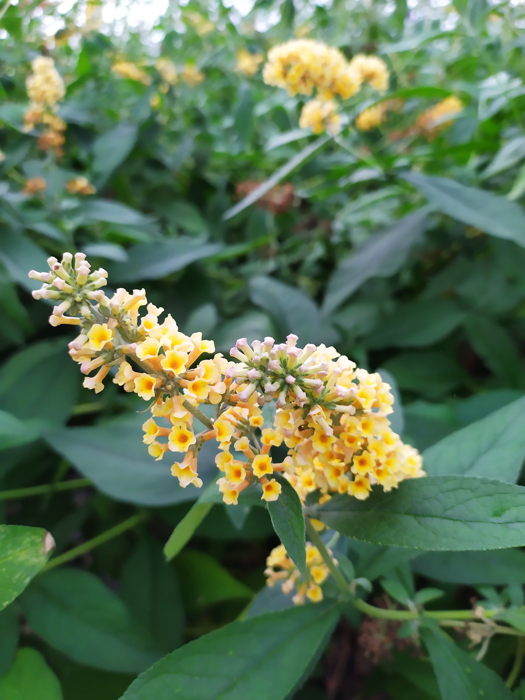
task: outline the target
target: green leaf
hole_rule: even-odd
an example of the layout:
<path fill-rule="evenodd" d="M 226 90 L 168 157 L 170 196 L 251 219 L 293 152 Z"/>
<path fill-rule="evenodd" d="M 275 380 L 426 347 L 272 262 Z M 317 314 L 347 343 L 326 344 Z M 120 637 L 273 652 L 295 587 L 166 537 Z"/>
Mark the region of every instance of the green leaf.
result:
<path fill-rule="evenodd" d="M 416 605 L 424 605 L 430 602 L 438 599 L 443 597 L 444 593 L 442 590 L 434 588 L 424 588 L 416 592 L 414 597 L 414 601 Z"/>
<path fill-rule="evenodd" d="M 391 347 L 422 347 L 435 344 L 446 337 L 462 323 L 465 315 L 455 302 L 449 299 L 425 300 L 412 301 L 398 306 L 391 315 L 379 320 L 377 329 L 367 337 L 367 343 L 370 347 L 375 349 Z"/>
<path fill-rule="evenodd" d="M 148 630 L 159 648 L 169 651 L 181 646 L 183 638 L 184 614 L 178 579 L 174 570 L 165 560 L 160 545 L 151 537 L 141 537 L 130 557 L 124 565 L 119 593 L 138 622 Z"/>
<path fill-rule="evenodd" d="M 239 102 L 234 112 L 234 122 L 233 126 L 239 147 L 244 150 L 249 142 L 253 129 L 253 113 L 255 104 L 251 89 L 246 85 L 242 85 L 240 92 L 240 97 Z"/>
<path fill-rule="evenodd" d="M 184 600 L 191 609 L 196 609 L 216 604 L 223 601 L 249 598 L 253 597 L 253 591 L 235 578 L 211 556 L 201 551 L 185 549 L 174 561 L 179 578 Z"/>
<path fill-rule="evenodd" d="M 507 549 L 482 552 L 434 552 L 426 554 L 413 560 L 412 567 L 415 572 L 437 581 L 467 585 L 496 585 L 525 584 L 525 551 L 516 549 Z"/>
<path fill-rule="evenodd" d="M 525 157 L 525 136 L 518 136 L 502 146 L 492 161 L 481 174 L 481 179 L 487 179 L 512 167 Z"/>
<path fill-rule="evenodd" d="M 207 243 L 200 239 L 181 236 L 180 237 L 153 244 L 139 244 L 128 250 L 128 261 L 124 263 L 115 263 L 109 267 L 109 274 L 114 281 L 123 282 L 133 282 L 141 280 L 157 279 L 173 273 L 180 270 L 194 262 L 216 254 L 221 249 L 221 245 L 216 243 Z"/>
<path fill-rule="evenodd" d="M 249 283 L 250 297 L 253 303 L 266 311 L 274 319 L 279 335 L 283 337 L 290 333 L 298 334 L 301 345 L 311 342 L 320 342 L 321 336 L 319 309 L 313 300 L 302 290 L 290 286 L 272 278 L 260 276 L 251 279 Z"/>
<path fill-rule="evenodd" d="M 490 698 L 496 700 L 512 700 L 513 696 L 499 676 L 493 671 L 456 646 L 446 634 L 439 630 L 429 628 L 420 630 L 423 640 L 428 650 L 443 700 L 484 700 Z"/>
<path fill-rule="evenodd" d="M 78 394 L 81 380 L 78 373 L 78 369 L 68 356 L 64 341 L 60 339 L 56 341 L 45 341 L 36 343 L 13 355 L 0 369 L 0 410 L 8 412 L 23 421 L 34 420 L 34 428 L 39 422 L 42 427 L 52 428 L 64 423 L 70 416 Z"/>
<path fill-rule="evenodd" d="M 0 697 L 4 700 L 49 700 L 62 700 L 63 696 L 59 680 L 46 663 L 43 656 L 35 649 L 27 647 L 19 650 L 8 674 L 0 678 Z"/>
<path fill-rule="evenodd" d="M 247 619 L 259 615 L 286 609 L 294 607 L 293 598 L 292 593 L 286 594 L 282 592 L 281 586 L 277 585 L 272 587 L 266 586 L 256 595 L 240 617 L 240 619 Z"/>
<path fill-rule="evenodd" d="M 522 208 L 516 203 L 490 192 L 471 187 L 467 187 L 447 178 L 424 175 L 420 173 L 411 172 L 402 174 L 403 179 L 412 184 L 440 211 L 467 225 L 475 227 L 486 233 L 500 238 L 512 240 L 525 248 L 525 214 Z"/>
<path fill-rule="evenodd" d="M 400 435 L 404 432 L 404 422 L 403 407 L 401 401 L 401 397 L 394 376 L 387 371 L 381 368 L 380 367 L 377 371 L 380 375 L 383 381 L 390 386 L 390 390 L 394 398 L 393 413 L 389 414 L 389 420 L 393 431 Z"/>
<path fill-rule="evenodd" d="M 19 628 L 17 610 L 14 604 L 9 606 L 0 611 L 0 677 L 7 673 L 11 667 L 16 654 L 19 637 Z"/>
<path fill-rule="evenodd" d="M 20 600 L 24 614 L 31 628 L 50 645 L 72 659 L 80 663 L 111 671 L 137 673 L 145 669 L 163 655 L 155 646 L 147 630 L 134 621 L 131 614 L 122 601 L 93 574 L 78 569 L 57 568 L 39 576 L 25 592 Z"/>
<path fill-rule="evenodd" d="M 200 492 L 193 487 L 182 489 L 171 475 L 167 462 L 153 460 L 142 441 L 142 432 L 141 427 L 145 419 L 144 415 L 126 415 L 95 427 L 68 428 L 46 434 L 46 441 L 58 452 L 72 463 L 83 475 L 92 480 L 99 490 L 118 500 L 143 505 L 158 506 L 172 504 L 194 499 Z M 204 479 L 215 473 L 214 454 L 215 447 L 210 440 L 202 449 L 199 456 L 199 472 Z"/>
<path fill-rule="evenodd" d="M 260 339 L 266 336 L 271 336 L 275 334 L 275 329 L 270 319 L 266 314 L 256 311 L 249 311 L 233 319 L 220 323 L 216 331 L 213 335 L 217 349 L 224 352 L 228 352 L 235 344 L 237 340 L 242 337 L 246 337 L 249 343 L 256 339 Z"/>
<path fill-rule="evenodd" d="M 293 129 L 270 137 L 263 149 L 267 152 L 283 145 L 297 141 L 305 138 L 311 136 L 311 131 L 308 129 Z"/>
<path fill-rule="evenodd" d="M 424 470 L 431 475 L 456 474 L 460 475 L 492 478 L 512 483 L 518 480 L 525 457 L 525 396 L 482 419 L 446 437 L 435 445 L 427 449 L 424 454 Z"/>
<path fill-rule="evenodd" d="M 47 561 L 49 553 L 54 546 L 54 541 L 50 534 L 43 529 L 17 525 L 0 525 L 0 610 L 2 610 L 21 594 L 34 576 L 40 571 Z"/>
<path fill-rule="evenodd" d="M 330 527 L 349 537 L 370 543 L 439 551 L 457 551 L 495 549 L 525 545 L 525 487 L 492 480 L 461 476 L 429 476 L 402 482 L 397 490 L 387 493 L 377 486 L 364 502 L 348 496 L 337 495 L 324 505 L 307 507 L 307 514 L 320 520 Z"/>
<path fill-rule="evenodd" d="M 30 270 L 43 271 L 49 269 L 47 263 L 47 257 L 41 248 L 36 245 L 30 240 L 17 231 L 16 233 L 3 225 L 0 240 L 0 260 L 5 266 L 12 280 L 16 282 L 29 291 L 37 289 L 42 286 L 41 282 L 29 279 L 28 274 Z"/>
<path fill-rule="evenodd" d="M 329 602 L 299 606 L 292 609 L 254 617 L 245 621 L 232 623 L 185 646 L 166 657 L 136 680 L 124 695 L 122 700 L 172 700 L 176 693 L 182 698 L 197 700 L 283 700 L 289 695 L 324 645 L 339 616 L 338 608 Z"/>
<path fill-rule="evenodd" d="M 381 585 L 388 595 L 395 600 L 406 607 L 410 600 L 410 596 L 404 587 L 400 582 L 393 579 L 386 578 L 381 581 Z"/>
<path fill-rule="evenodd" d="M 418 556 L 417 551 L 396 547 L 385 547 L 349 539 L 348 542 L 350 549 L 358 555 L 358 560 L 356 566 L 356 573 L 358 577 L 365 578 L 372 581 L 387 574 L 391 571 L 404 565 L 412 559 Z"/>
<path fill-rule="evenodd" d="M 396 273 L 406 260 L 407 256 L 414 245 L 422 236 L 428 211 L 425 207 L 409 215 L 399 221 L 389 230 L 380 234 L 374 234 L 350 256 L 342 260 L 338 265 L 329 280 L 323 306 L 323 312 L 327 314 L 333 311 L 356 291 L 366 280 L 376 277 L 389 277 Z"/>
<path fill-rule="evenodd" d="M 488 367 L 508 385 L 515 387 L 519 385 L 522 374 L 522 362 L 520 354 L 508 332 L 484 314 L 468 315 L 466 323 L 467 335 L 474 349 Z"/>
<path fill-rule="evenodd" d="M 499 613 L 495 619 L 504 621 L 513 627 L 525 633 L 525 614 L 522 610 L 510 608 L 500 613 Z"/>
<path fill-rule="evenodd" d="M 39 425 L 29 421 L 25 423 L 12 415 L 4 411 L 0 410 L 0 450 L 15 447 L 33 442 L 40 434 Z"/>
<path fill-rule="evenodd" d="M 72 210 L 91 220 L 117 224 L 136 226 L 149 226 L 152 220 L 138 211 L 124 204 L 109 200 L 92 198 L 87 202 L 83 203 L 78 210 Z"/>
<path fill-rule="evenodd" d="M 309 158 L 333 138 L 332 136 L 324 135 L 312 143 L 309 144 L 293 157 L 290 161 L 280 168 L 269 178 L 234 206 L 227 210 L 223 215 L 223 220 L 225 221 L 230 219 L 257 201 L 284 178 Z"/>
<path fill-rule="evenodd" d="M 190 234 L 195 234 L 206 235 L 209 229 L 208 225 L 197 208 L 191 203 L 183 201 L 177 201 L 170 205 L 167 211 L 167 218 L 175 223 Z"/>
<path fill-rule="evenodd" d="M 197 502 L 191 508 L 174 529 L 164 548 L 164 557 L 169 561 L 175 557 L 184 547 L 205 518 L 213 506 L 213 500 L 209 499 L 204 500 L 211 492 L 218 489 L 214 480 L 200 496 Z"/>
<path fill-rule="evenodd" d="M 282 492 L 276 501 L 268 502 L 268 508 L 274 529 L 291 559 L 302 575 L 307 579 L 306 556 L 306 546 L 305 523 L 301 501 L 295 489 L 285 478 L 275 475 L 275 477 L 281 486 Z"/>
<path fill-rule="evenodd" d="M 133 148 L 136 142 L 138 134 L 138 130 L 135 125 L 124 122 L 120 122 L 115 128 L 104 134 L 96 139 L 93 145 L 93 162 L 92 167 L 97 183 L 99 187 L 120 164 L 123 163 Z"/>
<path fill-rule="evenodd" d="M 413 391 L 427 396 L 431 398 L 439 398 L 461 384 L 466 378 L 466 373 L 454 359 L 440 352 L 434 351 L 423 351 L 417 352 L 413 351 L 399 354 L 383 363 L 383 367 L 394 376 L 400 389 Z"/>

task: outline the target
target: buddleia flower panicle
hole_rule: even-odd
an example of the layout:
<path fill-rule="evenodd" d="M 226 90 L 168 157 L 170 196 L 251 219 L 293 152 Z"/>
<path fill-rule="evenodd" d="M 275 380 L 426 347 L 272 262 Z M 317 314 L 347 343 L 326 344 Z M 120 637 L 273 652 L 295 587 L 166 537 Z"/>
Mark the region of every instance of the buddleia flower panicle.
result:
<path fill-rule="evenodd" d="M 360 82 L 367 82 L 371 87 L 380 92 L 384 92 L 388 89 L 389 79 L 389 71 L 384 61 L 378 57 L 360 54 L 351 59 L 349 66 L 351 70 L 359 76 Z"/>
<path fill-rule="evenodd" d="M 146 86 L 151 85 L 151 78 L 146 72 L 134 63 L 129 61 L 119 61 L 112 65 L 111 70 L 116 76 L 137 82 L 140 82 Z"/>
<path fill-rule="evenodd" d="M 402 100 L 398 99 L 391 99 L 372 106 L 362 111 L 357 117 L 355 121 L 355 125 L 357 129 L 364 132 L 369 131 L 381 125 L 386 121 L 388 113 L 394 111 L 400 111 L 404 104 Z"/>
<path fill-rule="evenodd" d="M 26 88 L 28 96 L 31 102 L 24 115 L 24 129 L 29 132 L 42 123 L 44 130 L 39 134 L 38 145 L 41 150 L 53 150 L 58 158 L 64 153 L 62 147 L 65 141 L 64 134 L 66 123 L 56 113 L 59 101 L 65 96 L 65 89 L 63 81 L 54 64 L 54 60 L 48 57 L 39 56 L 32 61 L 32 72 L 26 80 Z"/>
<path fill-rule="evenodd" d="M 415 131 L 426 137 L 427 139 L 431 140 L 437 136 L 441 131 L 449 127 L 454 119 L 461 113 L 464 108 L 462 101 L 457 96 L 450 96 L 441 101 L 418 116 L 415 125 Z"/>
<path fill-rule="evenodd" d="M 267 578 L 267 586 L 272 587 L 280 583 L 283 594 L 288 594 L 295 590 L 296 592 L 292 599 L 295 604 L 304 604 L 308 598 L 311 602 L 319 602 L 323 600 L 323 592 L 321 586 L 328 577 L 330 573 L 317 548 L 307 541 L 306 546 L 306 564 L 309 575 L 305 580 L 288 555 L 284 546 L 280 545 L 272 550 L 266 561 L 266 567 L 265 574 Z M 337 564 L 335 558 L 333 563 Z"/>
<path fill-rule="evenodd" d="M 47 189 L 47 183 L 45 179 L 39 176 L 27 179 L 24 184 L 23 193 L 28 196 L 33 196 L 42 192 Z"/>
<path fill-rule="evenodd" d="M 204 73 L 199 70 L 193 63 L 186 63 L 181 72 L 181 77 L 183 81 L 191 87 L 194 87 L 202 82 L 205 78 Z"/>
<path fill-rule="evenodd" d="M 168 88 L 177 84 L 178 80 L 178 73 L 175 64 L 170 60 L 160 56 L 155 65 L 156 69 L 159 73 L 164 82 L 160 89 L 166 93 Z"/>
<path fill-rule="evenodd" d="M 339 50 L 317 41 L 306 39 L 295 39 L 274 47 L 268 52 L 268 59 L 263 70 L 263 79 L 266 84 L 284 88 L 292 95 L 298 94 L 311 95 L 315 89 L 322 100 L 330 100 L 337 94 L 343 99 L 348 99 L 359 91 L 361 82 L 360 74 L 352 69 L 344 56 Z"/>
<path fill-rule="evenodd" d="M 338 134 L 340 130 L 340 117 L 338 113 L 337 105 L 334 100 L 323 101 L 314 99 L 307 102 L 304 106 L 301 113 L 299 124 L 300 128 L 310 128 L 316 134 L 320 134 L 325 131 L 334 135 Z"/>
<path fill-rule="evenodd" d="M 73 195 L 78 194 L 85 196 L 91 195 L 95 193 L 96 189 L 89 181 L 85 176 L 79 176 L 74 179 L 66 181 L 66 189 L 68 193 Z"/>
<path fill-rule="evenodd" d="M 263 54 L 250 52 L 245 49 L 242 49 L 236 53 L 236 72 L 238 72 L 249 77 L 255 75 L 259 69 L 260 64 L 265 60 Z"/>

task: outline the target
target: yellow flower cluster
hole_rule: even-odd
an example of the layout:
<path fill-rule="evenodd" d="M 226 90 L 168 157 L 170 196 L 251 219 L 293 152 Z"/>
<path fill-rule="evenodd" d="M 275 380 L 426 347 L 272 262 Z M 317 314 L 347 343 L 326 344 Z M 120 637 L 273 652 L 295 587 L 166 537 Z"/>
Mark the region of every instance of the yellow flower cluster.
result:
<path fill-rule="evenodd" d="M 157 61 L 155 67 L 165 83 L 160 87 L 163 92 L 167 92 L 170 85 L 173 86 L 178 82 L 178 76 L 175 64 L 169 59 L 161 57 Z"/>
<path fill-rule="evenodd" d="M 186 63 L 181 72 L 181 77 L 189 86 L 194 87 L 204 80 L 205 77 L 203 72 L 200 71 L 194 64 L 190 63 Z"/>
<path fill-rule="evenodd" d="M 332 100 L 323 101 L 314 99 L 307 102 L 304 106 L 301 113 L 299 125 L 302 129 L 310 128 L 316 134 L 320 134 L 324 131 L 336 135 L 340 130 L 340 117 L 337 110 L 337 104 Z"/>
<path fill-rule="evenodd" d="M 450 96 L 425 111 L 416 119 L 415 130 L 430 140 L 436 137 L 439 132 L 447 128 L 451 123 L 464 108 L 462 101 L 457 96 Z"/>
<path fill-rule="evenodd" d="M 322 584 L 327 578 L 329 574 L 329 570 L 322 558 L 317 548 L 308 542 L 306 546 L 306 563 L 309 576 L 305 581 L 289 557 L 284 546 L 280 545 L 272 550 L 266 561 L 267 586 L 272 587 L 278 582 L 282 582 L 281 587 L 283 593 L 288 594 L 297 588 L 297 592 L 292 599 L 295 604 L 303 604 L 306 598 L 313 602 L 319 602 L 323 599 Z"/>
<path fill-rule="evenodd" d="M 93 194 L 96 192 L 96 189 L 89 181 L 85 176 L 78 176 L 77 178 L 67 181 L 66 185 L 66 189 L 68 193 L 73 195 L 78 194 L 85 196 Z"/>
<path fill-rule="evenodd" d="M 195 30 L 200 37 L 205 36 L 215 29 L 215 24 L 210 20 L 206 18 L 197 12 L 189 11 L 184 14 L 184 20 L 188 21 L 189 23 Z"/>
<path fill-rule="evenodd" d="M 383 92 L 387 90 L 389 81 L 389 73 L 385 62 L 377 56 L 370 56 L 359 54 L 354 57 L 350 62 L 349 66 L 352 71 L 359 76 L 359 83 L 368 82 L 376 91 Z"/>
<path fill-rule="evenodd" d="M 197 473 L 197 455 L 203 443 L 214 438 L 218 442 L 217 467 L 224 475 L 217 481 L 225 503 L 236 504 L 242 490 L 259 484 L 264 501 L 278 500 L 282 488 L 279 479 L 287 478 L 304 502 L 308 494 L 318 489 L 321 502 L 328 500 L 332 493 L 347 493 L 359 499 L 367 498 L 375 483 L 390 491 L 404 479 L 423 476 L 421 457 L 415 449 L 403 443 L 392 430 L 387 416 L 392 412 L 393 395 L 379 374 L 366 372 L 331 347 L 310 345 L 297 348 L 297 336 L 290 334 L 286 343 L 277 344 L 272 337 L 250 344 L 242 337 L 229 352 L 236 362 L 226 360 L 221 354 L 201 360 L 201 355 L 214 353 L 214 344 L 196 333 L 189 336 L 181 332 L 170 314 L 161 322 L 162 309 L 148 303 L 144 290 L 118 289 L 110 299 L 102 292 L 108 275 L 103 269 L 92 272 L 84 254 L 65 254 L 61 261 L 49 258 L 50 272 L 30 272 L 30 277 L 44 282 L 42 289 L 33 293 L 34 297 L 56 302 L 49 323 L 80 326 L 80 335 L 70 343 L 70 354 L 81 366 L 81 372 L 86 375 L 84 386 L 98 393 L 103 390 L 103 382 L 112 367 L 118 369 L 113 381 L 151 403 L 152 417 L 144 423 L 144 440 L 151 455 L 158 461 L 169 451 L 186 454 L 182 462 L 175 462 L 171 470 L 183 486 L 203 484 Z M 273 422 L 266 424 L 262 407 L 275 401 L 276 411 Z M 271 449 L 285 444 L 288 456 L 276 462 Z M 197 435 L 192 425 L 195 417 L 207 428 Z M 213 420 L 198 407 L 204 403 L 214 410 Z M 138 310 L 145 305 L 147 313 L 141 317 Z"/>
<path fill-rule="evenodd" d="M 24 184 L 23 192 L 28 196 L 32 196 L 39 193 L 44 191 L 47 187 L 47 183 L 45 179 L 39 176 L 27 179 Z"/>
<path fill-rule="evenodd" d="M 362 111 L 356 118 L 355 123 L 357 129 L 364 132 L 369 131 L 385 123 L 389 111 L 399 111 L 403 105 L 403 101 L 398 99 L 393 99 L 384 101 L 377 105 L 372 106 Z"/>
<path fill-rule="evenodd" d="M 64 96 L 65 92 L 63 80 L 54 65 L 53 58 L 38 56 L 32 63 L 32 72 L 26 81 L 27 94 L 31 102 L 24 115 L 24 124 L 25 130 L 30 131 L 38 124 L 43 124 L 46 128 L 39 136 L 38 145 L 41 150 L 53 150 L 58 157 L 64 154 L 62 148 L 65 140 L 64 133 L 67 124 L 56 114 L 57 104 Z"/>
<path fill-rule="evenodd" d="M 263 55 L 259 53 L 252 53 L 242 48 L 237 54 L 236 58 L 237 60 L 236 71 L 247 76 L 251 76 L 255 75 L 264 59 Z"/>
<path fill-rule="evenodd" d="M 122 61 L 114 64 L 111 70 L 116 76 L 137 82 L 140 82 L 146 86 L 149 86 L 151 82 L 151 78 L 145 71 L 138 67 L 135 63 L 127 61 Z"/>
<path fill-rule="evenodd" d="M 331 99 L 337 94 L 345 100 L 357 93 L 360 87 L 361 79 L 359 73 L 352 69 L 344 56 L 338 49 L 330 47 L 320 42 L 307 39 L 295 39 L 274 47 L 268 52 L 268 60 L 263 69 L 263 79 L 266 84 L 286 88 L 291 95 L 300 94 L 311 95 L 316 88 L 321 99 Z"/>

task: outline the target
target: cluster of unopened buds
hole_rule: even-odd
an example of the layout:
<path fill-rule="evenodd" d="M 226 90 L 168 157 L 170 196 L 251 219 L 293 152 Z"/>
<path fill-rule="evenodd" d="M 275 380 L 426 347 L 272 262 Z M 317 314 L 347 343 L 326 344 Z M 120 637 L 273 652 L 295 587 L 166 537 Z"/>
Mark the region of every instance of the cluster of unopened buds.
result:
<path fill-rule="evenodd" d="M 235 361 L 227 361 L 201 333 L 183 334 L 170 314 L 160 321 L 163 309 L 148 303 L 143 289 L 130 293 L 120 288 L 109 298 L 102 289 L 107 283 L 107 272 L 102 269 L 92 271 L 83 253 L 63 255 L 62 262 L 50 257 L 49 272 L 30 272 L 30 277 L 44 283 L 41 289 L 33 292 L 34 297 L 56 303 L 49 321 L 54 327 L 63 324 L 79 326 L 80 335 L 69 344 L 70 354 L 85 375 L 84 386 L 98 393 L 104 388 L 103 381 L 112 369 L 114 382 L 150 403 L 151 416 L 143 425 L 145 443 L 151 456 L 158 460 L 173 452 L 185 455 L 170 467 L 182 486 L 203 486 L 197 470 L 197 458 L 202 445 L 211 439 L 219 443 L 215 462 L 222 475 L 216 482 L 226 504 L 237 504 L 240 494 L 247 488 L 260 488 L 262 500 L 275 501 L 281 496 L 281 478 L 289 480 L 303 502 L 309 494 L 317 490 L 321 504 L 335 493 L 347 494 L 365 500 L 376 483 L 388 491 L 404 479 L 423 476 L 421 456 L 392 431 L 388 416 L 392 412 L 393 396 L 379 374 L 360 369 L 330 346 L 309 344 L 298 348 L 296 335 L 290 334 L 284 344 L 269 337 L 250 343 L 243 337 L 230 352 Z M 308 586 L 303 590 L 312 599 L 318 594 Z M 198 433 L 195 418 L 205 427 Z M 147 307 L 144 316 L 139 314 L 140 307 Z"/>

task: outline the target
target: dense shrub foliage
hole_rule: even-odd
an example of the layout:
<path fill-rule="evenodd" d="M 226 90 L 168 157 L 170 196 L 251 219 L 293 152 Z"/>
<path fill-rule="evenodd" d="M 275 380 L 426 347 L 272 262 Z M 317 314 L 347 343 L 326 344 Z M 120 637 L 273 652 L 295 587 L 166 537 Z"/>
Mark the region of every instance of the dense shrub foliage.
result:
<path fill-rule="evenodd" d="M 166 700 L 171 697 L 243 700 L 447 700 L 524 698 L 525 489 L 519 485 L 525 450 L 525 210 L 525 72 L 522 4 L 486 0 L 304 3 L 257 0 L 252 7 L 191 1 L 155 17 L 155 4 L 20 2 L 0 7 L 0 481 L 0 698 L 23 700 Z"/>

